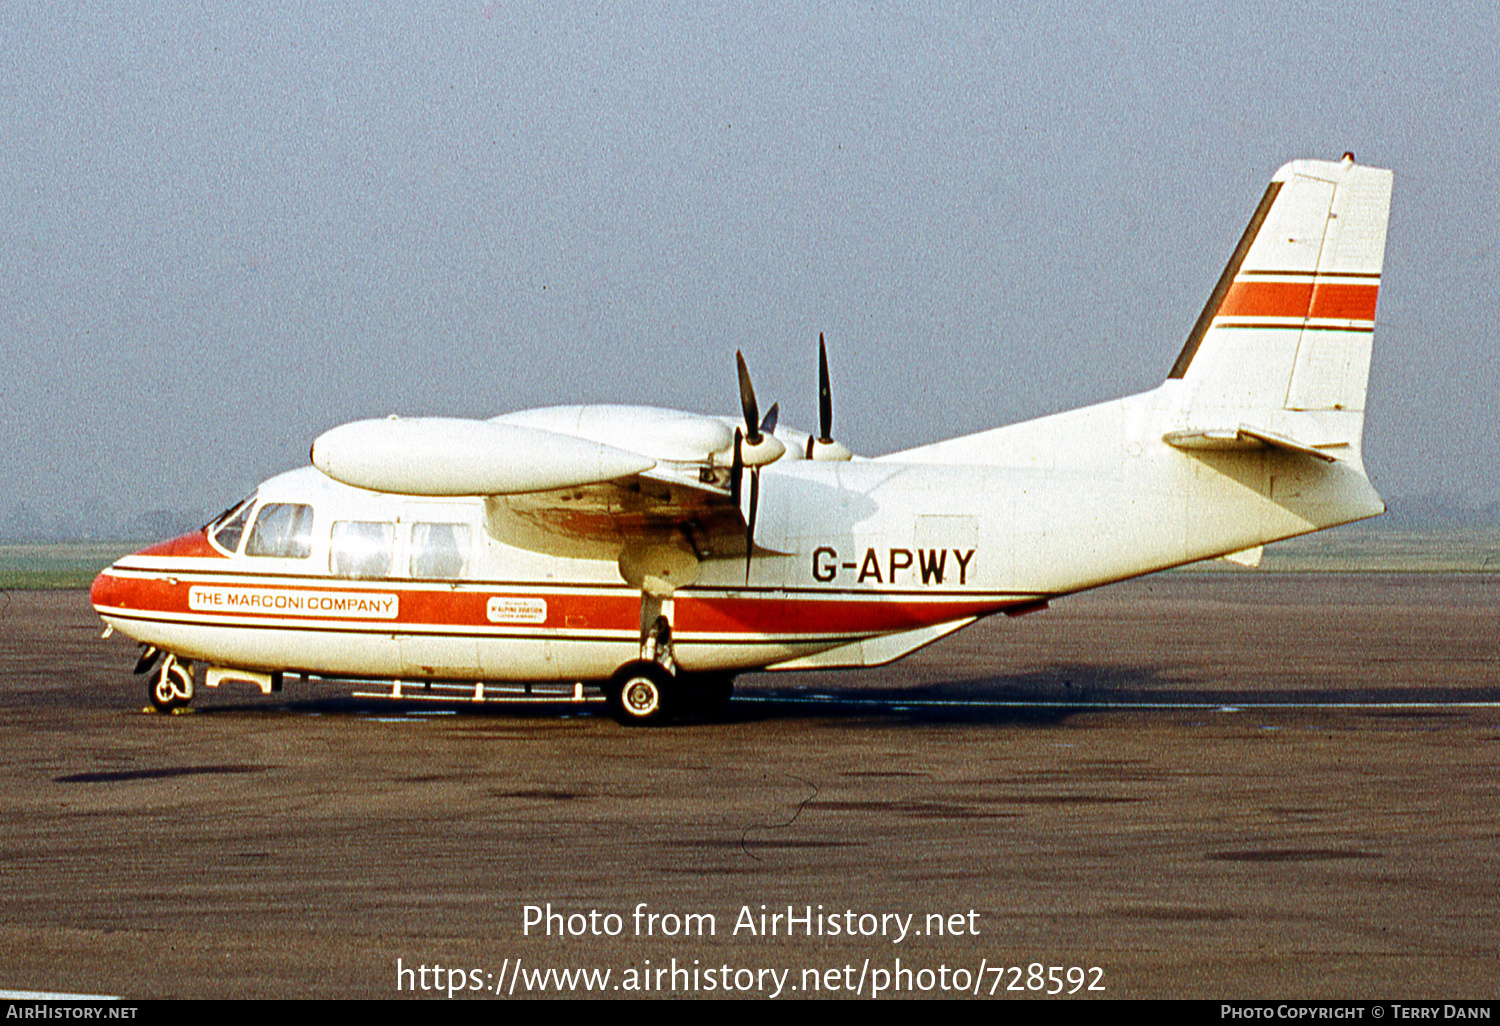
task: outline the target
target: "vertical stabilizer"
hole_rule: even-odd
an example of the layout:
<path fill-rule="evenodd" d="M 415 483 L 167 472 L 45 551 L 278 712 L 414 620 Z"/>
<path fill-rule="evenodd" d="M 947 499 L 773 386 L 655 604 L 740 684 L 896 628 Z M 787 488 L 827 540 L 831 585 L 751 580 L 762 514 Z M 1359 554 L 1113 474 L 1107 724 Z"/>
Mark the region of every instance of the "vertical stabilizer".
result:
<path fill-rule="evenodd" d="M 1316 441 L 1359 447 L 1392 183 L 1391 171 L 1361 166 L 1348 155 L 1339 162 L 1303 160 L 1284 165 L 1275 175 L 1168 377 L 1182 380 L 1182 405 L 1192 424 L 1247 423 L 1274 430 L 1301 423 L 1298 436 L 1315 429 Z"/>

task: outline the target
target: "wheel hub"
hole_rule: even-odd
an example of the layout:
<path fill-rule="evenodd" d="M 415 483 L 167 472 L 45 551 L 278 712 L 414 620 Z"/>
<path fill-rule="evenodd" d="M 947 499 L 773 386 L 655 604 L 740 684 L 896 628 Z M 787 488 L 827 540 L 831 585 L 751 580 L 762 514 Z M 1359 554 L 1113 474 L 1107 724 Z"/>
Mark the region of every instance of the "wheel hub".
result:
<path fill-rule="evenodd" d="M 627 710 L 634 715 L 647 716 L 655 712 L 660 705 L 661 695 L 658 685 L 649 679 L 639 678 L 627 683 L 623 695 L 623 702 Z"/>

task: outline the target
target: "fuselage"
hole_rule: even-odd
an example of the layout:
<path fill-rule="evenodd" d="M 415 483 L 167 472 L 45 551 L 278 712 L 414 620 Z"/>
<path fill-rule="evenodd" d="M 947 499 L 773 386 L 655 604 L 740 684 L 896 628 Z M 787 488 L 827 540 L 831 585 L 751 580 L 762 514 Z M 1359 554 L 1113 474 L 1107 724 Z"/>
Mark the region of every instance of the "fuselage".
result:
<path fill-rule="evenodd" d="M 563 556 L 505 544 L 491 535 L 482 498 L 437 499 L 383 494 L 341 485 L 309 466 L 263 483 L 242 510 L 200 530 L 121 559 L 97 578 L 91 596 L 98 613 L 115 629 L 182 658 L 244 669 L 361 677 L 509 680 L 602 680 L 639 654 L 641 594 L 623 580 L 615 560 Z M 803 475 L 766 473 L 767 526 L 747 575 L 743 555 L 704 561 L 694 584 L 677 589 L 667 604 L 678 664 L 687 672 L 744 671 L 849 647 L 842 665 L 871 662 L 859 643 L 886 635 L 908 636 L 912 648 L 985 614 L 1035 600 L 1035 595 L 996 588 L 994 571 L 985 574 L 979 517 L 932 516 L 904 531 L 888 532 L 856 502 L 828 498 L 840 490 L 835 470 L 808 462 Z M 783 530 L 790 504 L 818 506 L 818 519 L 803 532 Z"/>

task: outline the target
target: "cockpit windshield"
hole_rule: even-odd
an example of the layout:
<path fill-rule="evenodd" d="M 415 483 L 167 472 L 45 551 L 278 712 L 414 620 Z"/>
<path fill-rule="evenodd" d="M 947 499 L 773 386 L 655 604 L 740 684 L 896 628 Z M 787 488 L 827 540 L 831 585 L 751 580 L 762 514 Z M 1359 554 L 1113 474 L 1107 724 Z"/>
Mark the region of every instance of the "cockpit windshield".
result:
<path fill-rule="evenodd" d="M 245 555 L 263 557 L 306 558 L 310 555 L 313 523 L 313 509 L 306 504 L 288 503 L 266 503 L 260 509 L 245 548 Z"/>
<path fill-rule="evenodd" d="M 221 548 L 232 553 L 237 551 L 256 498 L 256 493 L 252 492 L 247 498 L 226 510 L 207 525 L 205 529 L 214 542 Z"/>

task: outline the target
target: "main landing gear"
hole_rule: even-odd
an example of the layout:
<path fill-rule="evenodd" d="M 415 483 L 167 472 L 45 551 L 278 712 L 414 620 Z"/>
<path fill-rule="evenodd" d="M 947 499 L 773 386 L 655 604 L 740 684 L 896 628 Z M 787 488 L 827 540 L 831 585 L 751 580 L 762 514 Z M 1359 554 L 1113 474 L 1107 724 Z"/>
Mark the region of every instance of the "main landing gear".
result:
<path fill-rule="evenodd" d="M 626 725 L 644 725 L 665 722 L 676 703 L 677 694 L 675 676 L 656 662 L 638 661 L 626 665 L 617 672 L 605 688 L 605 694 L 611 712 L 617 721 Z"/>
<path fill-rule="evenodd" d="M 659 725 L 676 715 L 694 713 L 714 714 L 720 712 L 730 699 L 733 689 L 732 674 L 686 674 L 679 671 L 672 653 L 671 628 L 664 616 L 659 616 L 646 633 L 642 646 L 642 658 L 623 665 L 605 685 L 603 689 L 611 714 L 623 725 Z"/>
<path fill-rule="evenodd" d="M 611 715 L 619 722 L 628 726 L 658 725 L 677 715 L 715 715 L 723 711 L 733 694 L 733 677 L 727 674 L 695 674 L 671 673 L 655 662 L 637 661 L 624 665 L 603 688 Z"/>

